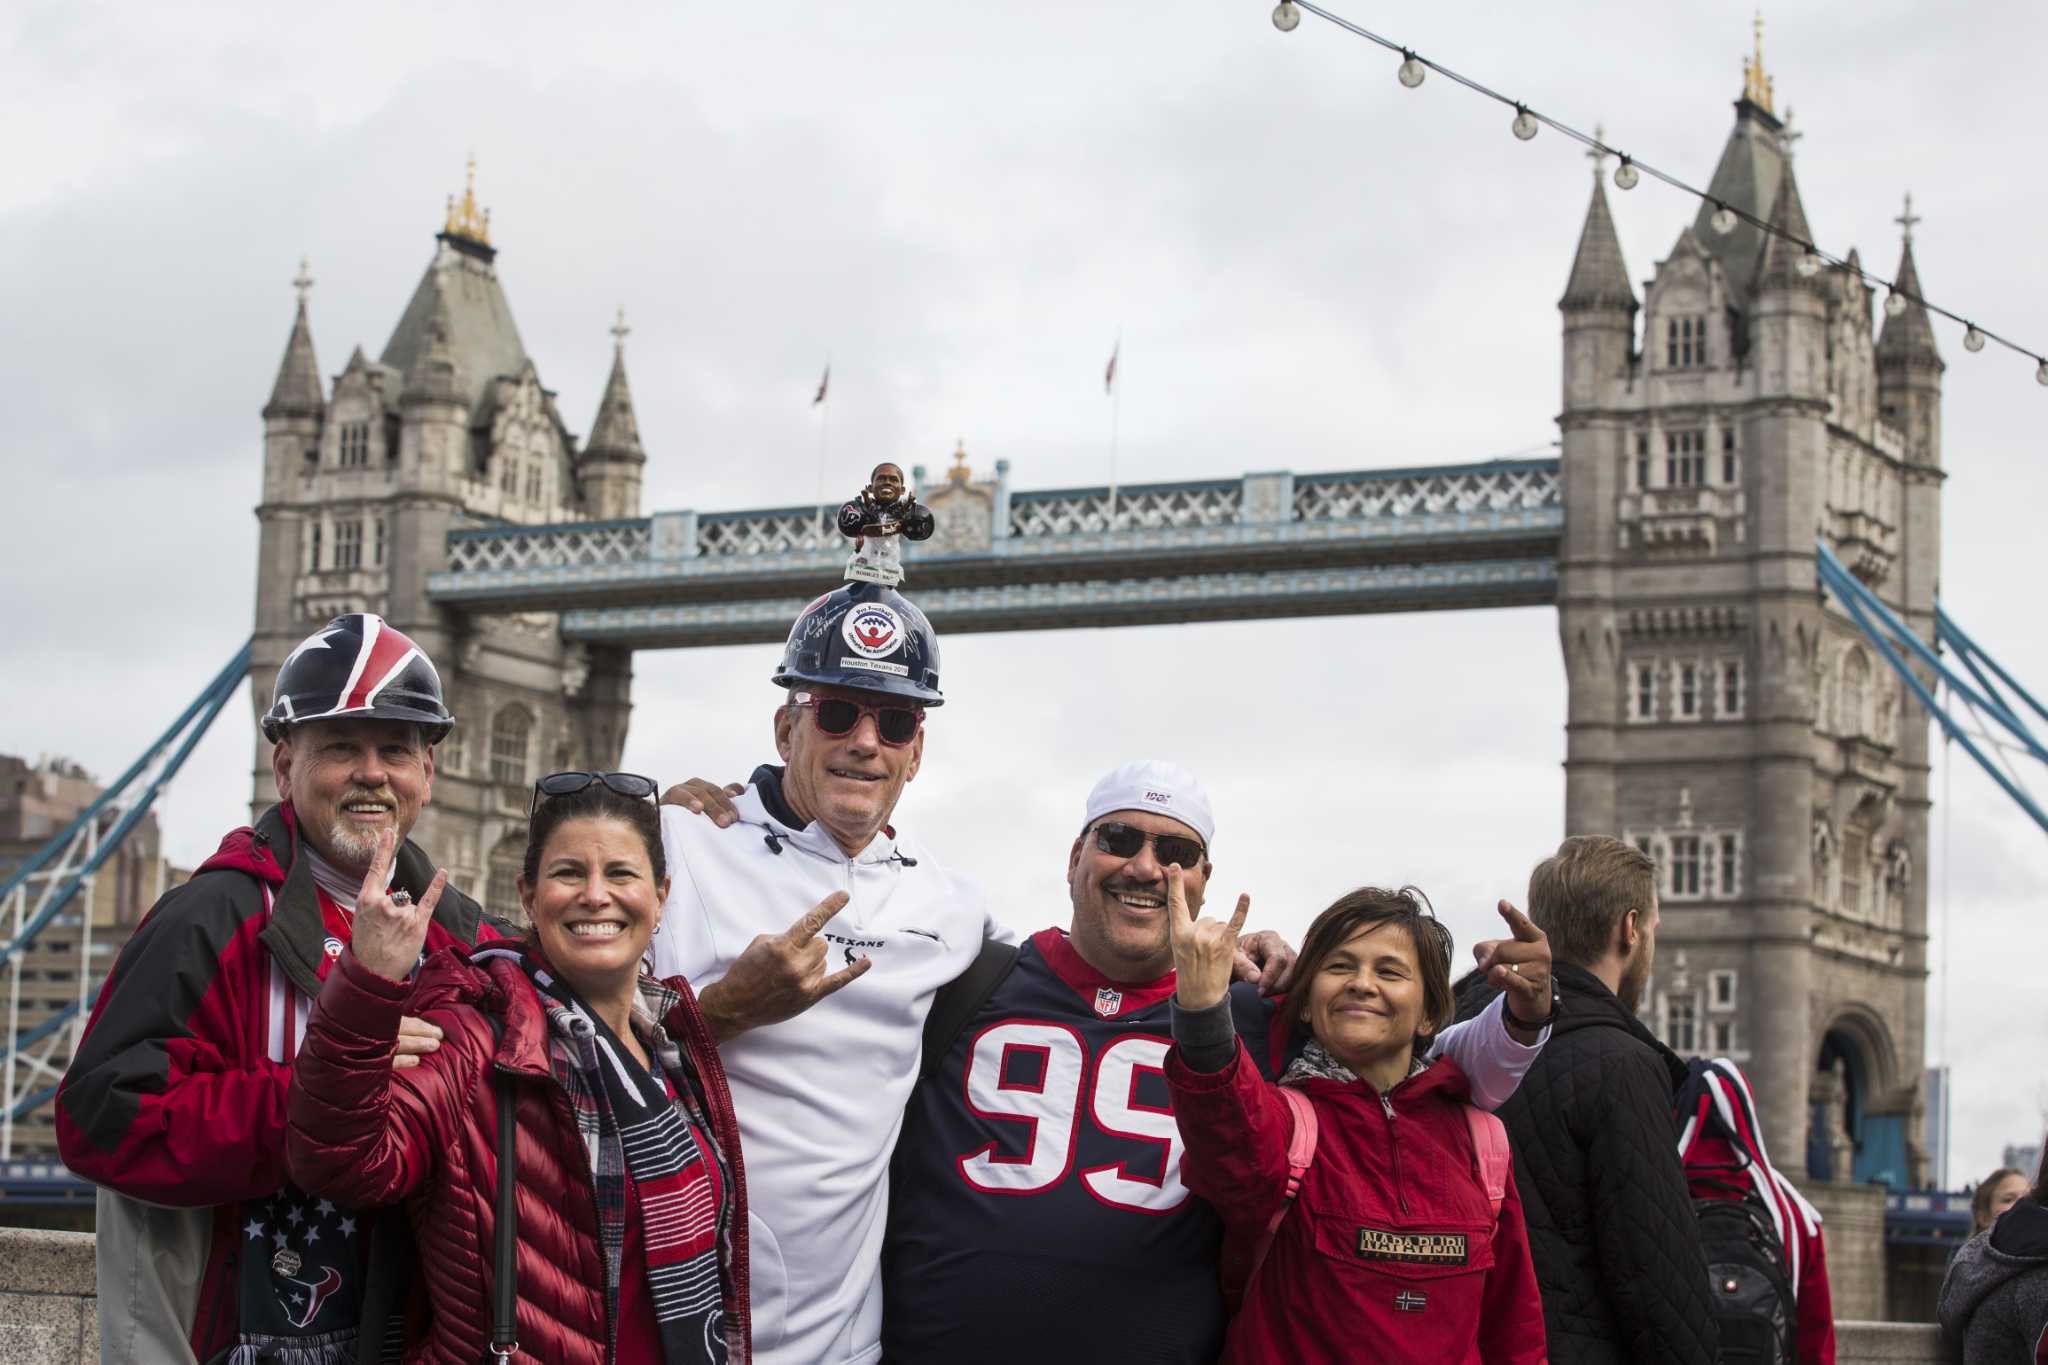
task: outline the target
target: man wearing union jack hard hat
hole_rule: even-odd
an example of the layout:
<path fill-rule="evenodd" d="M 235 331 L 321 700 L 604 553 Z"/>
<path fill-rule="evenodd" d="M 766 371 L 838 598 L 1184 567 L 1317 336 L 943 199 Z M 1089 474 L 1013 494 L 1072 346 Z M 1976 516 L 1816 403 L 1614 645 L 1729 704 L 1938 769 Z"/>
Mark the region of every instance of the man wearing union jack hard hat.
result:
<path fill-rule="evenodd" d="M 277 1357 L 336 1365 L 356 1360 L 359 1339 L 382 1340 L 385 1314 L 404 1308 L 407 1234 L 396 1211 L 360 1215 L 304 1195 L 284 1175 L 285 1112 L 291 1063 L 321 981 L 350 939 L 358 896 L 379 892 L 429 901 L 439 881 L 433 861 L 407 837 L 431 794 L 435 746 L 453 726 L 433 663 L 411 639 L 373 614 L 338 615 L 285 658 L 263 723 L 280 800 L 251 826 L 233 830 L 189 881 L 160 898 L 117 958 L 57 1096 L 57 1132 L 65 1164 L 98 1185 L 98 1289 L 102 1344 L 109 1359 L 171 1361 Z M 426 950 L 494 937 L 475 901 L 449 885 L 437 897 Z M 439 1044 L 434 1026 L 407 1018 L 391 1064 L 408 1067 Z M 396 847 L 384 885 L 370 885 L 381 844 Z"/>

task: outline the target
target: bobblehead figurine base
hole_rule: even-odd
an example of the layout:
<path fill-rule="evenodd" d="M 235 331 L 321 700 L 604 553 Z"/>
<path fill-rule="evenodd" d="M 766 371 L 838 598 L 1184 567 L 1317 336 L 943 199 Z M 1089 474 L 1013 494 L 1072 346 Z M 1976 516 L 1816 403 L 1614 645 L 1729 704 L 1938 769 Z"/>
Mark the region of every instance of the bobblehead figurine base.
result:
<path fill-rule="evenodd" d="M 870 484 L 838 510 L 837 524 L 841 534 L 856 540 L 856 549 L 847 566 L 844 578 L 893 588 L 903 580 L 904 572 L 901 561 L 900 538 L 921 541 L 933 535 L 936 518 L 905 487 L 901 469 L 892 463 L 882 463 L 872 471 Z"/>

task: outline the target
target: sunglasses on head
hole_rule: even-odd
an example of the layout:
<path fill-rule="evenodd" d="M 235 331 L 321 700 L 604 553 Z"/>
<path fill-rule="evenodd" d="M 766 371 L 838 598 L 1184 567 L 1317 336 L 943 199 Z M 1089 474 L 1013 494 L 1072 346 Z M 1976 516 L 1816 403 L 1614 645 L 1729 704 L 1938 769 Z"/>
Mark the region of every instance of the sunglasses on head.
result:
<path fill-rule="evenodd" d="M 1169 834 L 1155 834 L 1121 822 L 1107 822 L 1094 827 L 1096 848 L 1112 856 L 1127 860 L 1135 857 L 1148 842 L 1154 846 L 1156 860 L 1162 865 L 1177 864 L 1184 869 L 1199 868 L 1205 859 L 1205 847 L 1201 841 L 1192 837 Z"/>
<path fill-rule="evenodd" d="M 826 696 L 806 691 L 797 691 L 790 694 L 789 706 L 811 709 L 817 730 L 828 736 L 843 737 L 855 729 L 863 715 L 873 715 L 878 736 L 882 743 L 891 747 L 900 747 L 909 743 L 916 735 L 922 723 L 923 709 L 918 707 L 889 705 L 873 705 L 844 698 Z"/>
<path fill-rule="evenodd" d="M 543 799 L 574 795 L 599 782 L 618 795 L 633 799 L 656 799 L 659 789 L 653 779 L 642 775 L 622 772 L 562 771 L 543 776 L 536 783 L 529 811 L 530 819 Z"/>

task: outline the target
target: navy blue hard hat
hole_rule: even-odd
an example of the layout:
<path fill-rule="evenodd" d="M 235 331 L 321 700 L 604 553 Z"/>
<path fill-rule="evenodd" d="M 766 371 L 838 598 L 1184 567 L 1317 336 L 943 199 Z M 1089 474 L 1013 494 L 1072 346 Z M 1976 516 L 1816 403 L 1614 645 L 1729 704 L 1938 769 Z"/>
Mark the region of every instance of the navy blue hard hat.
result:
<path fill-rule="evenodd" d="M 354 613 L 336 617 L 293 650 L 278 670 L 271 706 L 260 722 L 265 736 L 280 741 L 291 726 L 310 720 L 348 717 L 417 723 L 427 744 L 439 743 L 455 723 L 445 704 L 441 683 L 433 663 L 416 643 L 374 614 Z"/>
<path fill-rule="evenodd" d="M 920 609 L 900 593 L 873 583 L 858 581 L 821 596 L 807 606 L 792 626 L 781 663 L 771 680 L 786 688 L 810 682 L 897 696 L 935 707 L 944 703 L 939 687 L 939 657 L 936 633 Z"/>

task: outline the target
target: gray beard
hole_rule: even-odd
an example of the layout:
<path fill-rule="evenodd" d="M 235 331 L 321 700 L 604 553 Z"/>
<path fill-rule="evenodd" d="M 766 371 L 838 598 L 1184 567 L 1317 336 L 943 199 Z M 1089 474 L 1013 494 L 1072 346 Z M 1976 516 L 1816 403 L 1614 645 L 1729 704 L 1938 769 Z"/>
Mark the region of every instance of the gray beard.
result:
<path fill-rule="evenodd" d="M 344 817 L 337 817 L 336 821 L 323 832 L 325 845 L 324 856 L 341 870 L 353 872 L 366 872 L 377 855 L 376 840 L 363 838 L 347 827 Z"/>

